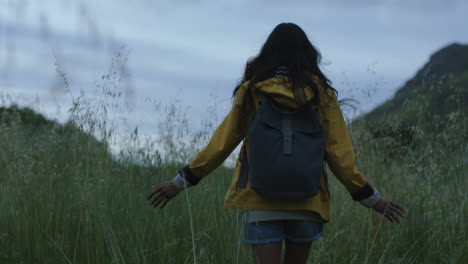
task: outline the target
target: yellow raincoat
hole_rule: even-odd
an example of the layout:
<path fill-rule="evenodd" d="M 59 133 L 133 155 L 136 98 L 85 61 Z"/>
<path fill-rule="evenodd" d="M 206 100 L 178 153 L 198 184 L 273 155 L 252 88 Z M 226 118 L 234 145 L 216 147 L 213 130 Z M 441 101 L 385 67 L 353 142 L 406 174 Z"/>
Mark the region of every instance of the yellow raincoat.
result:
<path fill-rule="evenodd" d="M 220 166 L 245 137 L 234 171 L 233 176 L 224 201 L 224 208 L 228 209 L 271 210 L 309 210 L 318 213 L 326 223 L 329 219 L 329 202 L 330 198 L 325 171 L 322 171 L 320 192 L 316 195 L 303 201 L 295 202 L 273 202 L 263 198 L 251 188 L 248 176 L 246 188 L 240 188 L 236 186 L 239 175 L 241 162 L 244 148 L 248 148 L 247 125 L 240 123 L 252 120 L 256 113 L 248 113 L 253 116 L 241 116 L 241 104 L 246 93 L 248 81 L 240 86 L 233 105 L 229 113 L 215 131 L 206 147 L 199 152 L 185 167 L 179 170 L 185 179 L 195 186 L 201 179 Z M 358 170 L 355 165 L 355 156 L 344 119 L 334 92 L 327 90 L 329 96 L 325 95 L 325 90 L 316 77 L 315 80 L 321 93 L 321 121 L 325 134 L 326 141 L 325 150 L 325 159 L 330 169 L 351 194 L 354 200 L 359 200 L 371 197 L 374 188 L 367 183 L 365 178 Z M 281 105 L 296 109 L 298 107 L 291 88 L 284 84 L 284 77 L 280 78 L 271 78 L 256 84 L 254 89 L 248 89 L 255 103 L 256 111 L 258 111 L 259 101 L 265 98 L 264 93 L 268 94 Z M 304 89 L 307 101 L 312 100 L 314 95 L 309 89 Z M 240 127 L 245 127 L 244 131 L 239 131 Z"/>

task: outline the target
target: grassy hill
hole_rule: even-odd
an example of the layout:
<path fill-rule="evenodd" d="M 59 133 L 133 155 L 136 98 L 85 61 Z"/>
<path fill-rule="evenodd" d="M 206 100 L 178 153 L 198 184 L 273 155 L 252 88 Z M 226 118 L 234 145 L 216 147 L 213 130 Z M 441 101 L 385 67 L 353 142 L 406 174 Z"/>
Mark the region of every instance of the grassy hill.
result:
<path fill-rule="evenodd" d="M 394 96 L 368 113 L 356 119 L 352 124 L 355 129 L 362 128 L 369 134 L 372 143 L 384 148 L 388 156 L 395 158 L 406 158 L 406 154 L 410 151 L 427 146 L 427 142 L 437 143 L 439 147 L 445 150 L 455 150 L 464 145 L 468 138 L 468 45 L 451 44 L 434 53 L 423 67 L 396 92 Z"/>
<path fill-rule="evenodd" d="M 399 89 L 393 97 L 361 118 L 366 120 L 379 123 L 386 122 L 393 122 L 418 124 L 423 125 L 428 130 L 437 128 L 440 129 L 439 125 L 443 125 L 443 122 L 439 123 L 434 123 L 434 118 L 449 120 L 455 118 L 455 115 L 468 115 L 468 45 L 452 44 L 443 48 L 432 55 L 427 63 L 410 79 Z"/>

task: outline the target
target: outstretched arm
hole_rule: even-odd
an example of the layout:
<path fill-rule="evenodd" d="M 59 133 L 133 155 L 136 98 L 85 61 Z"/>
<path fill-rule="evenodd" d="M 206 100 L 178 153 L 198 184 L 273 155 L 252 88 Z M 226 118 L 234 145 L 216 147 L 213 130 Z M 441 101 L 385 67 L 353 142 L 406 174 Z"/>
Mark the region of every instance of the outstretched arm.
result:
<path fill-rule="evenodd" d="M 334 93 L 330 92 L 330 96 L 325 95 L 323 106 L 322 121 L 326 135 L 325 158 L 331 170 L 338 179 L 346 188 L 351 195 L 352 199 L 360 202 L 363 206 L 374 209 L 379 212 L 384 214 L 390 222 L 398 222 L 398 216 L 403 216 L 404 210 L 401 206 L 391 201 L 383 200 L 376 188 L 369 184 L 363 174 L 359 171 L 355 165 L 355 155 L 345 122 L 337 99 Z"/>

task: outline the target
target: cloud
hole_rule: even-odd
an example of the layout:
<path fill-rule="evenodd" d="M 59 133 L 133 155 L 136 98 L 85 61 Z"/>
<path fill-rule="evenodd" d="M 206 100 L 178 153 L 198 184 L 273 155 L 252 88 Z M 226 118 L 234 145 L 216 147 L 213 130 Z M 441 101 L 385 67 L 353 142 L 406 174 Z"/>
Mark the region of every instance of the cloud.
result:
<path fill-rule="evenodd" d="M 126 1 L 89 1 L 84 1 L 102 36 L 101 46 L 97 48 L 92 45 L 92 41 L 79 28 L 78 3 L 63 8 L 55 1 L 36 2 L 29 10 L 29 15 L 44 9 L 51 39 L 48 44 L 40 40 L 40 29 L 37 25 L 37 16 L 26 18 L 19 23 L 13 17 L 3 21 L 3 26 L 14 27 L 8 37 L 16 39 L 17 51 L 17 67 L 16 77 L 10 80 L 14 89 L 24 89 L 24 94 L 30 94 L 33 89 L 44 90 L 43 97 L 50 99 L 49 87 L 57 81 L 51 49 L 57 51 L 62 64 L 72 80 L 72 89 L 91 91 L 96 88 L 96 82 L 108 69 L 114 51 L 124 43 L 130 50 L 128 64 L 135 92 L 136 108 L 134 112 L 138 116 L 145 112 L 151 112 L 151 105 L 144 102 L 148 97 L 168 102 L 172 99 L 180 98 L 183 104 L 191 107 L 190 120 L 199 120 L 203 114 L 213 92 L 223 98 L 221 114 L 227 113 L 230 105 L 230 97 L 235 85 L 241 76 L 246 60 L 256 54 L 272 29 L 280 22 L 290 21 L 300 25 L 323 54 L 325 71 L 344 96 L 353 96 L 366 103 L 365 109 L 369 109 L 387 98 L 428 59 L 429 55 L 440 47 L 453 41 L 468 41 L 465 25 L 468 2 L 462 1 L 405 1 L 401 0 L 385 1 L 357 1 L 333 0 L 307 1 L 295 0 L 286 2 L 274 0 L 205 1 L 179 0 L 141 1 L 130 4 Z M 377 88 L 375 96 L 370 99 L 362 95 L 361 90 Z M 155 128 L 153 123 L 141 123 L 149 131 Z"/>

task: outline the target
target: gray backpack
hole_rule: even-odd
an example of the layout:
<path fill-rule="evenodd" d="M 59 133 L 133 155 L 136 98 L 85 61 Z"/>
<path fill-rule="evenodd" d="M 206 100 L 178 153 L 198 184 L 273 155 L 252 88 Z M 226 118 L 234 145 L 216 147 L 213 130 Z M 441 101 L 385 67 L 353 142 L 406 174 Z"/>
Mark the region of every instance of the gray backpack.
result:
<path fill-rule="evenodd" d="M 247 179 L 249 175 L 252 189 L 265 198 L 276 200 L 283 200 L 296 201 L 309 198 L 317 194 L 320 188 L 320 177 L 324 159 L 324 147 L 325 139 L 316 105 L 310 102 L 295 110 L 283 107 L 274 102 L 270 96 L 266 95 L 269 99 L 260 101 L 259 109 L 253 121 L 248 130 L 249 146 L 248 160 L 245 146 L 242 158 L 239 179 L 236 186 L 242 188 L 246 186 Z"/>

